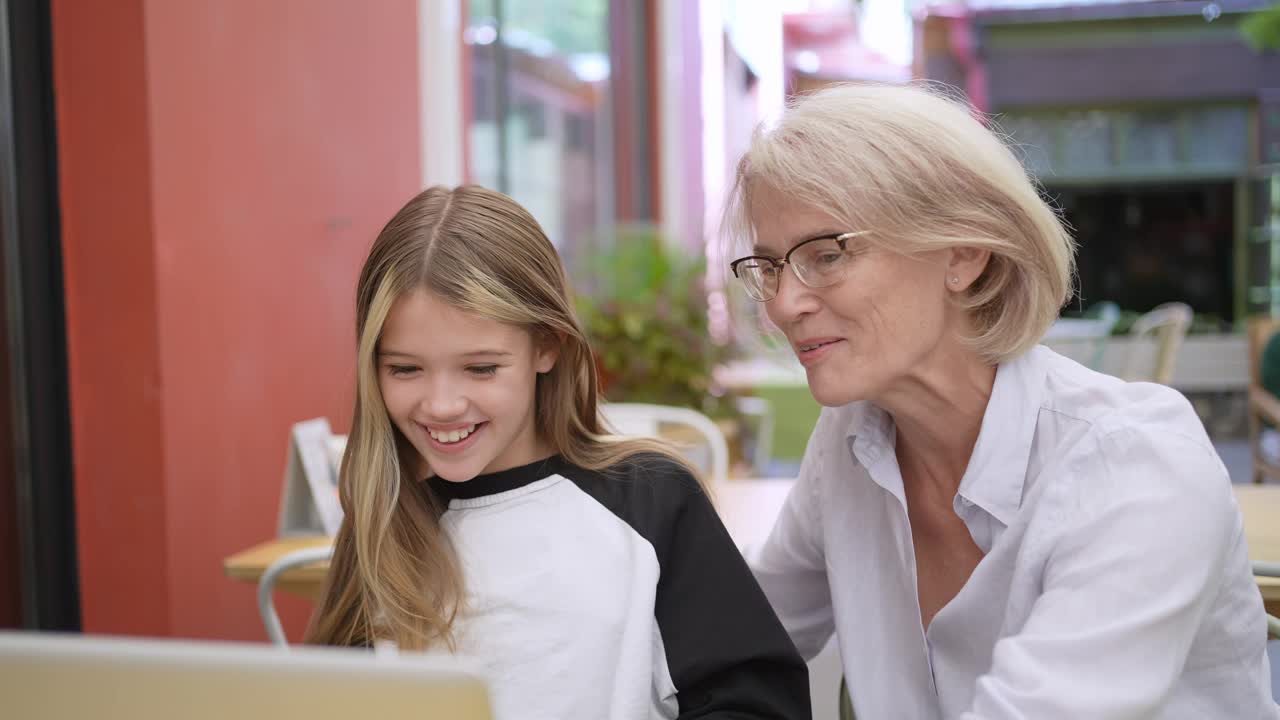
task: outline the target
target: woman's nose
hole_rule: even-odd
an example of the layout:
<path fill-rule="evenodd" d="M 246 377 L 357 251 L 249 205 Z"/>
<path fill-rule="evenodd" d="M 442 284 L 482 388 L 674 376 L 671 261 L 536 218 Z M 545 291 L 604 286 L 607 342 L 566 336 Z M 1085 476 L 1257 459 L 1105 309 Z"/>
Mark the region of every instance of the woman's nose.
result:
<path fill-rule="evenodd" d="M 797 320 L 816 311 L 818 307 L 818 299 L 813 289 L 801 283 L 791 268 L 787 266 L 778 278 L 778 289 L 775 297 L 766 303 L 766 309 L 772 322 L 780 328 L 784 329 Z"/>

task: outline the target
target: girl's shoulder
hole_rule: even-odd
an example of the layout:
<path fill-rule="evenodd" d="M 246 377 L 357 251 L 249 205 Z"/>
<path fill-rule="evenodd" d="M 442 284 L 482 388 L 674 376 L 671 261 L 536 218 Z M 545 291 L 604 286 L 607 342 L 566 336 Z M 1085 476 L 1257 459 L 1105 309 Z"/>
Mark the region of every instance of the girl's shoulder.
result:
<path fill-rule="evenodd" d="M 686 490 L 696 489 L 700 487 L 697 479 L 685 464 L 668 455 L 652 451 L 643 451 L 626 456 L 613 465 L 600 472 L 602 475 L 617 481 L 645 484 L 660 484 L 671 483 L 682 487 Z"/>
<path fill-rule="evenodd" d="M 589 470 L 566 462 L 559 469 L 561 474 L 586 494 L 645 535 L 652 536 L 658 528 L 665 528 L 692 505 L 700 506 L 708 501 L 698 480 L 690 470 L 677 459 L 658 452 L 640 452 L 625 457 L 602 470 Z"/>

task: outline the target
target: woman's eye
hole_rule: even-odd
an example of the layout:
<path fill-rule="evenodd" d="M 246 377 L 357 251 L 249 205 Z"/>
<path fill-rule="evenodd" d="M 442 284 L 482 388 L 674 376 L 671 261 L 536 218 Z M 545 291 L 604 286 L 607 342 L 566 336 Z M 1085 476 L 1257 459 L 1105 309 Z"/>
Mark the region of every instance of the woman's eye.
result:
<path fill-rule="evenodd" d="M 843 258 L 843 254 L 836 252 L 828 252 L 817 255 L 816 262 L 819 266 L 827 266 L 835 264 Z"/>
<path fill-rule="evenodd" d="M 479 376 L 492 376 L 496 374 L 497 366 L 495 365 L 481 365 L 479 366 L 468 366 L 467 371 L 472 374 Z"/>
<path fill-rule="evenodd" d="M 388 370 L 392 376 L 402 376 L 409 375 L 417 371 L 417 366 L 401 365 L 389 365 Z"/>

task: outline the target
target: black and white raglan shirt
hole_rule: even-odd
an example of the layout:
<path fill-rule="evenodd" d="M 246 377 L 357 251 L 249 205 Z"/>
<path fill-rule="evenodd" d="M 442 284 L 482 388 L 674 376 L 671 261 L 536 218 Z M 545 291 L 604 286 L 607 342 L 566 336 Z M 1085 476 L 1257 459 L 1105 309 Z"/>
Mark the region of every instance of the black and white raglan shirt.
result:
<path fill-rule="evenodd" d="M 466 605 L 454 624 L 457 652 L 477 660 L 487 676 L 497 720 L 635 720 L 655 718 L 811 718 L 806 667 L 696 479 L 672 460 L 648 453 L 626 460 L 605 473 L 580 469 L 558 456 L 457 484 L 431 477 L 431 487 L 449 504 L 441 523 L 458 553 L 466 589 Z"/>

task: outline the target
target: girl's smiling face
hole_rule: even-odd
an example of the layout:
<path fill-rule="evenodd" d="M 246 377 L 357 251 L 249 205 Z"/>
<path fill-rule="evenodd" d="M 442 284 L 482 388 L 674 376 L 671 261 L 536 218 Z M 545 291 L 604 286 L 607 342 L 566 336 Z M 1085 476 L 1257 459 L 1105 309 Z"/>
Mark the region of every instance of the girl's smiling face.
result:
<path fill-rule="evenodd" d="M 453 483 L 532 462 L 551 454 L 534 425 L 537 374 L 550 372 L 558 357 L 554 347 L 541 347 L 527 330 L 455 308 L 424 288 L 399 296 L 385 320 L 378 346 L 378 378 L 382 398 L 393 423 L 423 458 L 432 473 Z"/>

